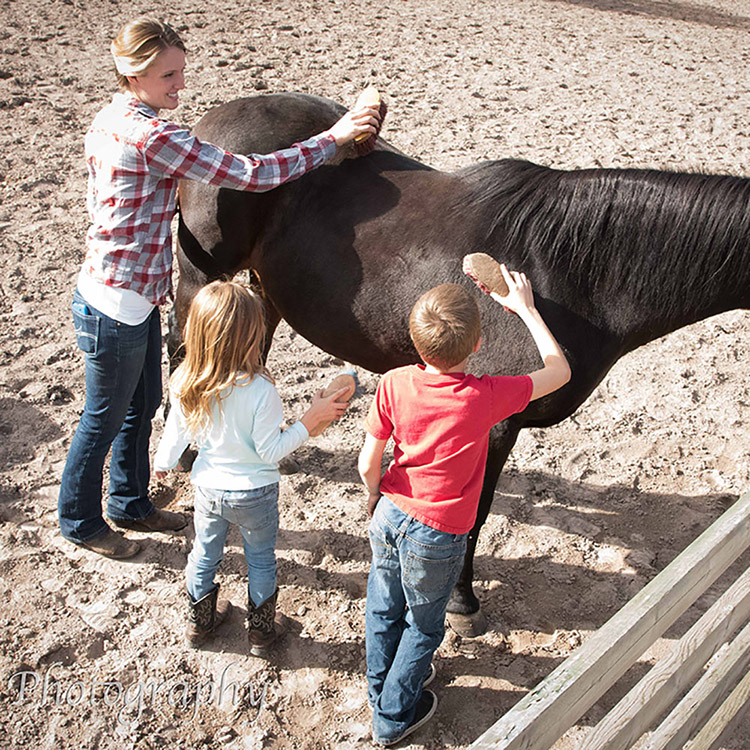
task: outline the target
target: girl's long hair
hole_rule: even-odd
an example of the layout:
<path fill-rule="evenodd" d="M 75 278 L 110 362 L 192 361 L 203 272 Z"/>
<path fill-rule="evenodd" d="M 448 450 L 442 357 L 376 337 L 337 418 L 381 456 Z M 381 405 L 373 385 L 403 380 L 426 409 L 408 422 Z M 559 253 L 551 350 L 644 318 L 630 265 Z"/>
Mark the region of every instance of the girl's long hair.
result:
<path fill-rule="evenodd" d="M 274 382 L 263 363 L 263 356 L 266 328 L 262 300 L 246 286 L 235 281 L 215 281 L 200 289 L 191 303 L 184 333 L 185 358 L 172 375 L 170 386 L 173 395 L 179 399 L 188 429 L 195 438 L 209 426 L 211 410 L 215 403 L 221 410 L 222 390 L 241 384 L 244 377 L 248 384 L 257 373 Z"/>

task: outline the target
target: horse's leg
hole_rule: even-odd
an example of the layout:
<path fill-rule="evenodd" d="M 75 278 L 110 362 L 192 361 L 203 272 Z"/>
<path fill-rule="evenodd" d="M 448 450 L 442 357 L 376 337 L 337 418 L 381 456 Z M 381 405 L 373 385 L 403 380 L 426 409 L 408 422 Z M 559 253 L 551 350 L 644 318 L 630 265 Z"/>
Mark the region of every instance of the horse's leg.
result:
<path fill-rule="evenodd" d="M 274 333 L 281 319 L 281 316 L 272 302 L 265 294 L 261 284 L 257 276 L 251 269 L 249 272 L 249 283 L 252 289 L 263 299 L 266 325 L 266 334 L 263 355 L 264 362 L 266 361 L 273 339 Z"/>
<path fill-rule="evenodd" d="M 266 361 L 273 341 L 273 335 L 281 319 L 281 316 L 271 300 L 264 294 L 262 286 L 259 280 L 252 270 L 249 271 L 249 282 L 252 289 L 263 299 L 266 325 L 266 336 L 263 354 L 263 360 Z M 296 474 L 299 470 L 299 466 L 295 460 L 290 456 L 286 456 L 279 461 L 279 470 L 281 474 L 285 475 Z"/>
<path fill-rule="evenodd" d="M 170 374 L 174 371 L 183 359 L 183 332 L 191 302 L 197 292 L 212 279 L 205 273 L 192 264 L 182 251 L 178 242 L 176 250 L 176 255 L 180 276 L 176 290 L 174 303 L 168 314 L 168 328 L 166 337 Z M 176 470 L 185 472 L 190 470 L 197 454 L 194 449 L 188 447 L 183 453 L 179 460 Z M 169 409 L 168 398 L 165 407 L 165 417 Z"/>
<path fill-rule="evenodd" d="M 451 627 L 461 635 L 468 637 L 478 636 L 485 632 L 487 627 L 486 619 L 482 612 L 479 601 L 473 591 L 473 563 L 480 530 L 487 518 L 493 501 L 496 484 L 506 460 L 516 441 L 520 427 L 505 421 L 491 431 L 487 462 L 475 525 L 469 533 L 464 565 L 458 581 L 452 592 L 447 611 L 448 620 Z"/>
<path fill-rule="evenodd" d="M 183 333 L 190 305 L 195 294 L 213 278 L 198 268 L 185 256 L 178 242 L 175 253 L 179 270 L 179 281 L 176 289 L 174 303 L 168 314 L 167 348 L 169 357 L 169 369 L 172 373 L 182 360 Z"/>

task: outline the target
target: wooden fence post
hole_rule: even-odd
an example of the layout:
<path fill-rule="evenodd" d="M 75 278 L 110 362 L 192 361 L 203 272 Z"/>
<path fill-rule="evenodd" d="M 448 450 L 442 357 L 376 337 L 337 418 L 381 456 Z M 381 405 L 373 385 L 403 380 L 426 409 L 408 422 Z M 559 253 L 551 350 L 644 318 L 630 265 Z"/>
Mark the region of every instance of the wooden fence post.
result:
<path fill-rule="evenodd" d="M 750 493 L 746 493 L 600 629 L 497 722 L 469 746 L 471 750 L 548 750 L 630 667 L 729 566 L 750 544 Z"/>

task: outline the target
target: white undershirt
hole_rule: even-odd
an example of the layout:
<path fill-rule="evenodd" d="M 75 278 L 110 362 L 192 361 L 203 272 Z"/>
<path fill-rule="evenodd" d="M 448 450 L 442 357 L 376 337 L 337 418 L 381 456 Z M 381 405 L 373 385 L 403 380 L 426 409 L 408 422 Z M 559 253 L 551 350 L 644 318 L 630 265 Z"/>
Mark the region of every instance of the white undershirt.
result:
<path fill-rule="evenodd" d="M 81 270 L 77 282 L 78 291 L 87 303 L 107 316 L 119 322 L 133 326 L 143 323 L 151 313 L 155 306 L 139 293 L 129 289 L 109 286 L 94 279 L 83 270 Z"/>

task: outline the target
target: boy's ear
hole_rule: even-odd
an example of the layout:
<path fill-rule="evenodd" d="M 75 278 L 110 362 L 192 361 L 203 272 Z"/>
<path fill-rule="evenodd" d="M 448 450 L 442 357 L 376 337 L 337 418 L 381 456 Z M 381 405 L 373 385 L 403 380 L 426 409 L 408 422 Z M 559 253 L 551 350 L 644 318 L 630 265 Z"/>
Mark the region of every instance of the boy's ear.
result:
<path fill-rule="evenodd" d="M 477 353 L 481 347 L 482 339 L 480 335 L 474 347 L 473 352 L 473 353 Z"/>

